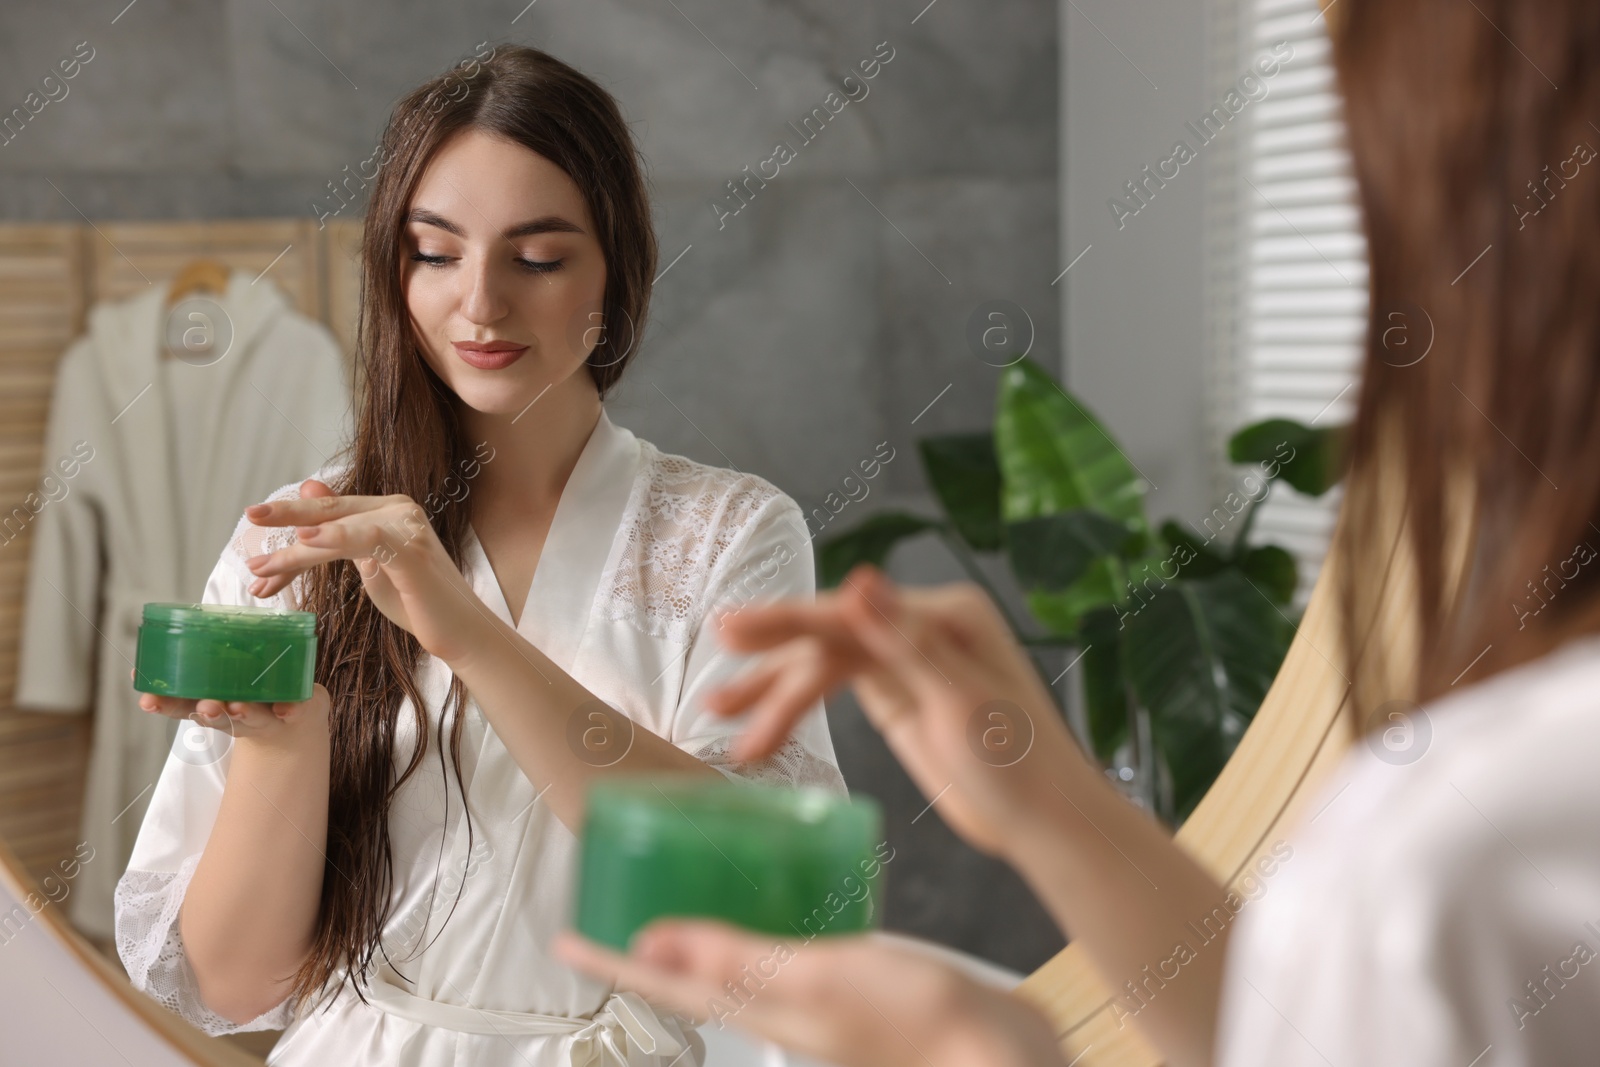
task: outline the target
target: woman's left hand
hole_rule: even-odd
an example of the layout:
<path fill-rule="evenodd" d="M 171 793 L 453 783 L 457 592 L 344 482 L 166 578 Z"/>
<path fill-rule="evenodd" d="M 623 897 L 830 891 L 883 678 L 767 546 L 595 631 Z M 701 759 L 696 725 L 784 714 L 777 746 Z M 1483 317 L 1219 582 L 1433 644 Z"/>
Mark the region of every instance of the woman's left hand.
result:
<path fill-rule="evenodd" d="M 625 957 L 567 931 L 558 936 L 554 950 L 567 963 L 698 1021 L 730 1024 L 815 1058 L 846 1067 L 972 1067 L 1059 1067 L 1064 1062 L 1046 1019 L 1022 1000 L 974 981 L 945 964 L 913 950 L 852 934 L 797 942 L 748 933 L 722 923 L 697 920 L 659 920 L 633 938 L 631 953 Z"/>
<path fill-rule="evenodd" d="M 326 484 L 310 478 L 301 484 L 301 498 L 254 505 L 246 510 L 246 517 L 258 526 L 295 526 L 296 544 L 249 560 L 246 564 L 259 579 L 249 589 L 258 599 L 272 596 L 309 568 L 344 558 L 356 563 L 366 594 L 387 618 L 415 636 L 425 651 L 452 665 L 471 648 L 480 647 L 495 619 L 449 557 L 423 509 L 408 496 L 337 496 Z"/>

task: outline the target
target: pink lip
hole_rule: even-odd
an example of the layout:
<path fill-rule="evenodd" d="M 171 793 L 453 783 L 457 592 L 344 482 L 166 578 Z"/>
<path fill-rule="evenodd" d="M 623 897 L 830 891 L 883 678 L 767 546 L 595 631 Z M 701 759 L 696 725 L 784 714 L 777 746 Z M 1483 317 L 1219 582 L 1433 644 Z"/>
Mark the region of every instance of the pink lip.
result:
<path fill-rule="evenodd" d="M 528 346 L 505 341 L 483 342 L 452 342 L 452 345 L 464 362 L 479 369 L 492 370 L 502 369 L 517 361 L 527 350 Z"/>

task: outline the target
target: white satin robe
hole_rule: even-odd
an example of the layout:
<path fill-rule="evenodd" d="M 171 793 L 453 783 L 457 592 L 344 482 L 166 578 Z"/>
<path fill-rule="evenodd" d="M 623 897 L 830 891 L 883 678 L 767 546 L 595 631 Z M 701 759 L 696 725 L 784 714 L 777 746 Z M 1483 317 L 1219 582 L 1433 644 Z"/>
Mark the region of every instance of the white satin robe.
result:
<path fill-rule="evenodd" d="M 293 1019 L 287 1002 L 242 1026 L 217 1017 L 200 1002 L 179 934 L 177 912 L 218 810 L 229 760 L 214 731 L 186 722 L 160 778 L 117 895 L 117 947 L 134 983 L 209 1033 L 289 1027 L 268 1060 L 273 1066 L 471 1064 L 475 1067 L 698 1063 L 698 1038 L 686 1022 L 570 969 L 549 956 L 550 941 L 571 920 L 576 838 L 536 797 L 537 790 L 499 741 L 468 694 L 461 770 L 472 810 L 473 840 L 470 850 L 457 784 L 443 782 L 436 744 L 396 798 L 391 817 L 397 903 L 383 943 L 405 978 L 386 970 L 363 1005 L 347 987 L 328 1009 Z M 814 579 L 806 526 L 796 503 L 763 480 L 661 453 L 602 415 L 561 496 L 517 629 L 572 677 L 640 725 L 733 776 L 843 788 L 820 701 L 791 742 L 770 761 L 733 765 L 726 751 L 740 723 L 715 718 L 703 708 L 703 693 L 736 673 L 742 662 L 719 649 L 713 611 L 756 599 L 812 594 Z M 288 530 L 263 530 L 243 521 L 206 585 L 206 602 L 252 604 L 243 559 L 284 543 Z M 464 572 L 488 609 L 511 621 L 496 579 L 475 536 L 469 543 Z M 433 735 L 452 674 L 444 664 L 425 654 L 417 670 Z M 409 702 L 400 709 L 396 771 L 403 767 L 416 741 Z M 299 591 L 296 584 L 274 599 L 287 608 Z M 298 482 L 273 495 L 293 497 Z"/>

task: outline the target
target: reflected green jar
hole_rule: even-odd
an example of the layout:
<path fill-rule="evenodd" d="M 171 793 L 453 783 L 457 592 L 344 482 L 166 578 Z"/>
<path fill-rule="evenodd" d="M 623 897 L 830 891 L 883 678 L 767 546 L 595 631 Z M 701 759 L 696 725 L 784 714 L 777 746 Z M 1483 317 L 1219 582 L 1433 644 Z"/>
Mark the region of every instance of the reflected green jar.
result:
<path fill-rule="evenodd" d="M 315 612 L 282 611 L 259 607 L 204 604 L 146 603 L 138 633 L 135 690 L 162 696 L 226 701 L 275 702 L 301 702 L 312 696 L 317 637 Z"/>
<path fill-rule="evenodd" d="M 870 799 L 848 800 L 815 788 L 782 788 L 675 777 L 611 779 L 594 784 L 588 792 L 582 835 L 575 926 L 591 940 L 623 950 L 636 931 L 656 918 L 669 916 L 715 918 L 756 931 L 794 938 L 865 931 L 880 925 L 886 865 L 893 853 L 883 841 L 881 809 Z"/>

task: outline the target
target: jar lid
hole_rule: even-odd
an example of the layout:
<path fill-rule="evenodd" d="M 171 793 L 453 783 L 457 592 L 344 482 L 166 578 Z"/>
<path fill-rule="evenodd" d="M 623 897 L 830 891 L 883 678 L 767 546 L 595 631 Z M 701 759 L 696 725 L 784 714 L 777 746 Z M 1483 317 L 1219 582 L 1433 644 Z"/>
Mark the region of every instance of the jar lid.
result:
<path fill-rule="evenodd" d="M 832 847 L 840 840 L 859 840 L 869 849 L 881 826 L 881 808 L 869 797 L 844 798 L 817 787 L 782 787 L 659 776 L 650 778 L 608 779 L 590 786 L 585 822 L 603 824 L 630 837 L 641 832 L 648 835 L 667 827 L 680 828 L 687 821 L 697 833 L 717 840 L 727 836 L 763 838 L 778 848 Z"/>
<path fill-rule="evenodd" d="M 197 603 L 156 603 L 145 603 L 143 610 L 143 623 L 173 631 L 252 634 L 286 636 L 314 635 L 317 615 L 313 612 L 281 610 L 263 607 Z"/>

